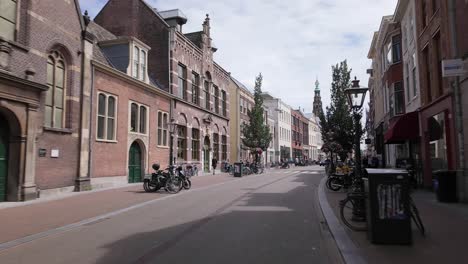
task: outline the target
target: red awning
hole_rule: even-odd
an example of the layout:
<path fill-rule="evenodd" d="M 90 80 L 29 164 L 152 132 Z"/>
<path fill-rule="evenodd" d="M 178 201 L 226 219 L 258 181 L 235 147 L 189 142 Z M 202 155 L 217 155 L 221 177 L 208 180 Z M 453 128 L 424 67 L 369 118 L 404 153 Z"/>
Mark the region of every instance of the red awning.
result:
<path fill-rule="evenodd" d="M 413 141 L 419 139 L 419 127 L 418 112 L 410 112 L 400 117 L 391 125 L 387 131 L 384 136 L 385 144 L 400 144 L 406 141 Z"/>

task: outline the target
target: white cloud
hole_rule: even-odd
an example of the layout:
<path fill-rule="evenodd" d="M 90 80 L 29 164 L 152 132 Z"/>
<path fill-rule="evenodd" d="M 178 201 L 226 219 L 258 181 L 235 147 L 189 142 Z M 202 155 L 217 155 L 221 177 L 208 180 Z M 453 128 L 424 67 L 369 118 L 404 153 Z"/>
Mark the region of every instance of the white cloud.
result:
<path fill-rule="evenodd" d="M 396 1 L 378 0 L 242 0 L 235 1 L 221 0 L 190 1 L 186 0 L 146 0 L 153 6 L 161 10 L 179 8 L 188 16 L 188 22 L 184 27 L 184 32 L 199 31 L 207 12 L 211 19 L 211 32 L 213 40 L 219 50 L 215 55 L 215 60 L 236 78 L 248 86 L 253 87 L 255 76 L 261 71 L 265 77 L 263 89 L 282 99 L 295 108 L 300 107 L 311 112 L 314 93 L 314 83 L 317 75 L 320 79 L 323 104 L 327 106 L 330 100 L 331 66 L 345 59 L 353 70 L 352 74 L 361 80 L 361 85 L 367 86 L 366 70 L 370 65 L 367 55 L 373 33 L 379 26 L 382 16 L 392 14 L 396 5 Z M 106 1 L 102 0 L 97 1 L 80 0 L 83 10 L 89 9 L 92 16 L 96 14 Z"/>

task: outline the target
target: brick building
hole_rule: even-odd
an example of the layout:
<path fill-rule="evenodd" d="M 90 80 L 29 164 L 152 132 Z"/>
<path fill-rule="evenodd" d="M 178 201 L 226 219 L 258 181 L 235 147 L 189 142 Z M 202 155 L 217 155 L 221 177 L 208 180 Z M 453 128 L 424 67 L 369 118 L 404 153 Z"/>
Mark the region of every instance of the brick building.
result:
<path fill-rule="evenodd" d="M 145 174 L 151 173 L 153 163 L 159 163 L 163 169 L 169 164 L 169 135 L 168 126 L 171 100 L 172 96 L 167 92 L 158 87 L 155 81 L 148 76 L 148 56 L 152 51 L 146 44 L 132 36 L 116 36 L 93 22 L 86 29 L 96 37 L 96 44 L 93 49 L 92 78 L 93 82 L 91 126 L 91 172 L 93 184 L 105 184 L 119 182 L 139 182 Z"/>
<path fill-rule="evenodd" d="M 163 89 L 171 93 L 176 98 L 171 109 L 171 121 L 177 125 L 174 141 L 174 159 L 177 164 L 197 164 L 206 171 L 211 171 L 211 164 L 214 157 L 219 161 L 227 160 L 229 153 L 229 116 L 228 87 L 230 80 L 230 74 L 213 61 L 213 53 L 217 50 L 213 45 L 210 33 L 210 21 L 207 15 L 202 31 L 186 34 L 181 31 L 188 18 L 179 10 L 172 10 L 159 12 L 144 1 L 116 0 L 110 0 L 96 17 L 95 22 L 115 35 L 128 36 L 133 36 L 149 46 L 153 52 L 148 53 L 148 75 Z M 120 19 L 125 14 L 126 20 Z"/>
<path fill-rule="evenodd" d="M 371 119 L 373 124 L 369 125 L 374 130 L 369 134 L 374 138 L 375 152 L 373 154 L 380 157 L 380 164 L 382 167 L 391 166 L 395 166 L 397 158 L 407 157 L 407 146 L 403 144 L 395 133 L 401 131 L 394 127 L 400 117 L 405 114 L 405 102 L 403 82 L 403 73 L 400 24 L 393 21 L 393 16 L 384 16 L 380 25 L 379 31 L 375 33 L 368 56 L 372 61 L 371 77 L 369 81 L 369 85 L 371 100 L 370 109 Z"/>
<path fill-rule="evenodd" d="M 233 162 L 249 159 L 250 155 L 250 150 L 242 144 L 243 133 L 242 132 L 242 125 L 249 123 L 249 118 L 247 114 L 247 111 L 252 109 L 254 105 L 254 100 L 253 93 L 243 84 L 239 81 L 232 77 L 229 91 L 230 97 L 230 161 Z"/>
<path fill-rule="evenodd" d="M 89 188 L 89 177 L 87 165 L 88 149 L 89 125 L 86 121 L 89 109 L 81 107 L 80 103 L 89 99 L 90 83 L 80 82 L 83 71 L 82 63 L 88 55 L 85 47 L 89 46 L 92 40 L 89 35 L 83 34 L 84 22 L 80 12 L 78 1 L 55 1 L 51 0 L 33 1 L 7 0 L 2 2 L 0 13 L 2 28 L 0 35 L 0 190 L 0 201 L 10 201 L 36 199 L 38 189 L 43 190 L 68 186 L 80 190 Z"/>
<path fill-rule="evenodd" d="M 447 1 L 436 1 L 432 0 L 428 1 L 416 0 L 416 19 L 417 23 L 416 27 L 418 39 L 419 74 L 419 78 L 421 89 L 421 108 L 420 113 L 421 135 L 421 149 L 423 165 L 424 179 L 424 183 L 427 187 L 432 185 L 433 171 L 443 169 L 455 169 L 456 165 L 456 145 L 454 121 L 453 119 L 454 113 L 452 102 L 452 91 L 448 79 L 442 77 L 441 61 L 445 59 L 451 58 L 449 33 Z"/>
<path fill-rule="evenodd" d="M 300 111 L 292 109 L 291 112 L 291 138 L 292 158 L 295 159 L 299 159 L 299 160 L 303 158 L 303 128 L 301 120 L 302 115 Z"/>
<path fill-rule="evenodd" d="M 468 73 L 458 79 L 452 77 L 450 81 L 459 81 L 460 89 L 461 109 L 461 113 L 460 123 L 463 130 L 464 152 L 464 161 L 460 159 L 460 155 L 457 155 L 458 159 L 458 168 L 464 168 L 464 175 L 459 179 L 460 192 L 459 199 L 465 202 L 468 201 L 468 175 L 467 171 L 468 165 L 468 156 L 467 152 L 468 148 Z M 455 3 L 455 12 L 453 13 L 455 17 L 455 33 L 456 45 L 452 49 L 452 58 L 459 58 L 463 59 L 467 69 L 468 67 L 468 20 L 465 18 L 468 11 L 468 2 L 457 0 Z M 461 143 L 456 145 L 461 145 Z"/>

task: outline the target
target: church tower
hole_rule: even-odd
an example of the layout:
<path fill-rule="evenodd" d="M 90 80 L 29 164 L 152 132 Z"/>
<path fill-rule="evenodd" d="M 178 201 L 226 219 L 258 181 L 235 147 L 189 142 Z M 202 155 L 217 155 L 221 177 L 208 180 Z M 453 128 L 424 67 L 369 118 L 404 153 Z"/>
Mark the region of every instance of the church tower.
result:
<path fill-rule="evenodd" d="M 323 112 L 322 103 L 320 93 L 319 82 L 317 77 L 317 79 L 315 83 L 316 88 L 315 89 L 315 93 L 313 105 L 313 112 L 316 117 L 320 116 L 320 113 Z"/>

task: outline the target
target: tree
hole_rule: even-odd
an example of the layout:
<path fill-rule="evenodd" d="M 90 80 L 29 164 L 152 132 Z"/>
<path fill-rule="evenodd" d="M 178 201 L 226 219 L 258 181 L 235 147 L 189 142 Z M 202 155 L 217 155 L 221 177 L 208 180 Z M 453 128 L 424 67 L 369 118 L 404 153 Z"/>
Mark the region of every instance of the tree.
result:
<path fill-rule="evenodd" d="M 272 139 L 272 138 L 268 124 L 266 124 L 264 117 L 263 99 L 261 95 L 262 91 L 261 89 L 263 77 L 261 73 L 256 77 L 254 92 L 254 98 L 255 104 L 252 109 L 248 111 L 249 123 L 243 125 L 242 130 L 244 137 L 242 140 L 243 144 L 251 149 L 251 150 L 256 151 L 259 149 L 266 151 Z"/>
<path fill-rule="evenodd" d="M 320 115 L 321 131 L 323 142 L 330 142 L 335 141 L 342 146 L 338 154 L 343 161 L 352 150 L 354 141 L 354 131 L 353 114 L 350 110 L 345 92 L 343 91 L 350 87 L 350 79 L 351 71 L 348 67 L 346 60 L 332 67 L 332 77 L 333 75 L 331 94 L 331 105 L 326 107 L 326 111 Z M 333 136 L 331 139 L 328 132 L 333 132 Z"/>

